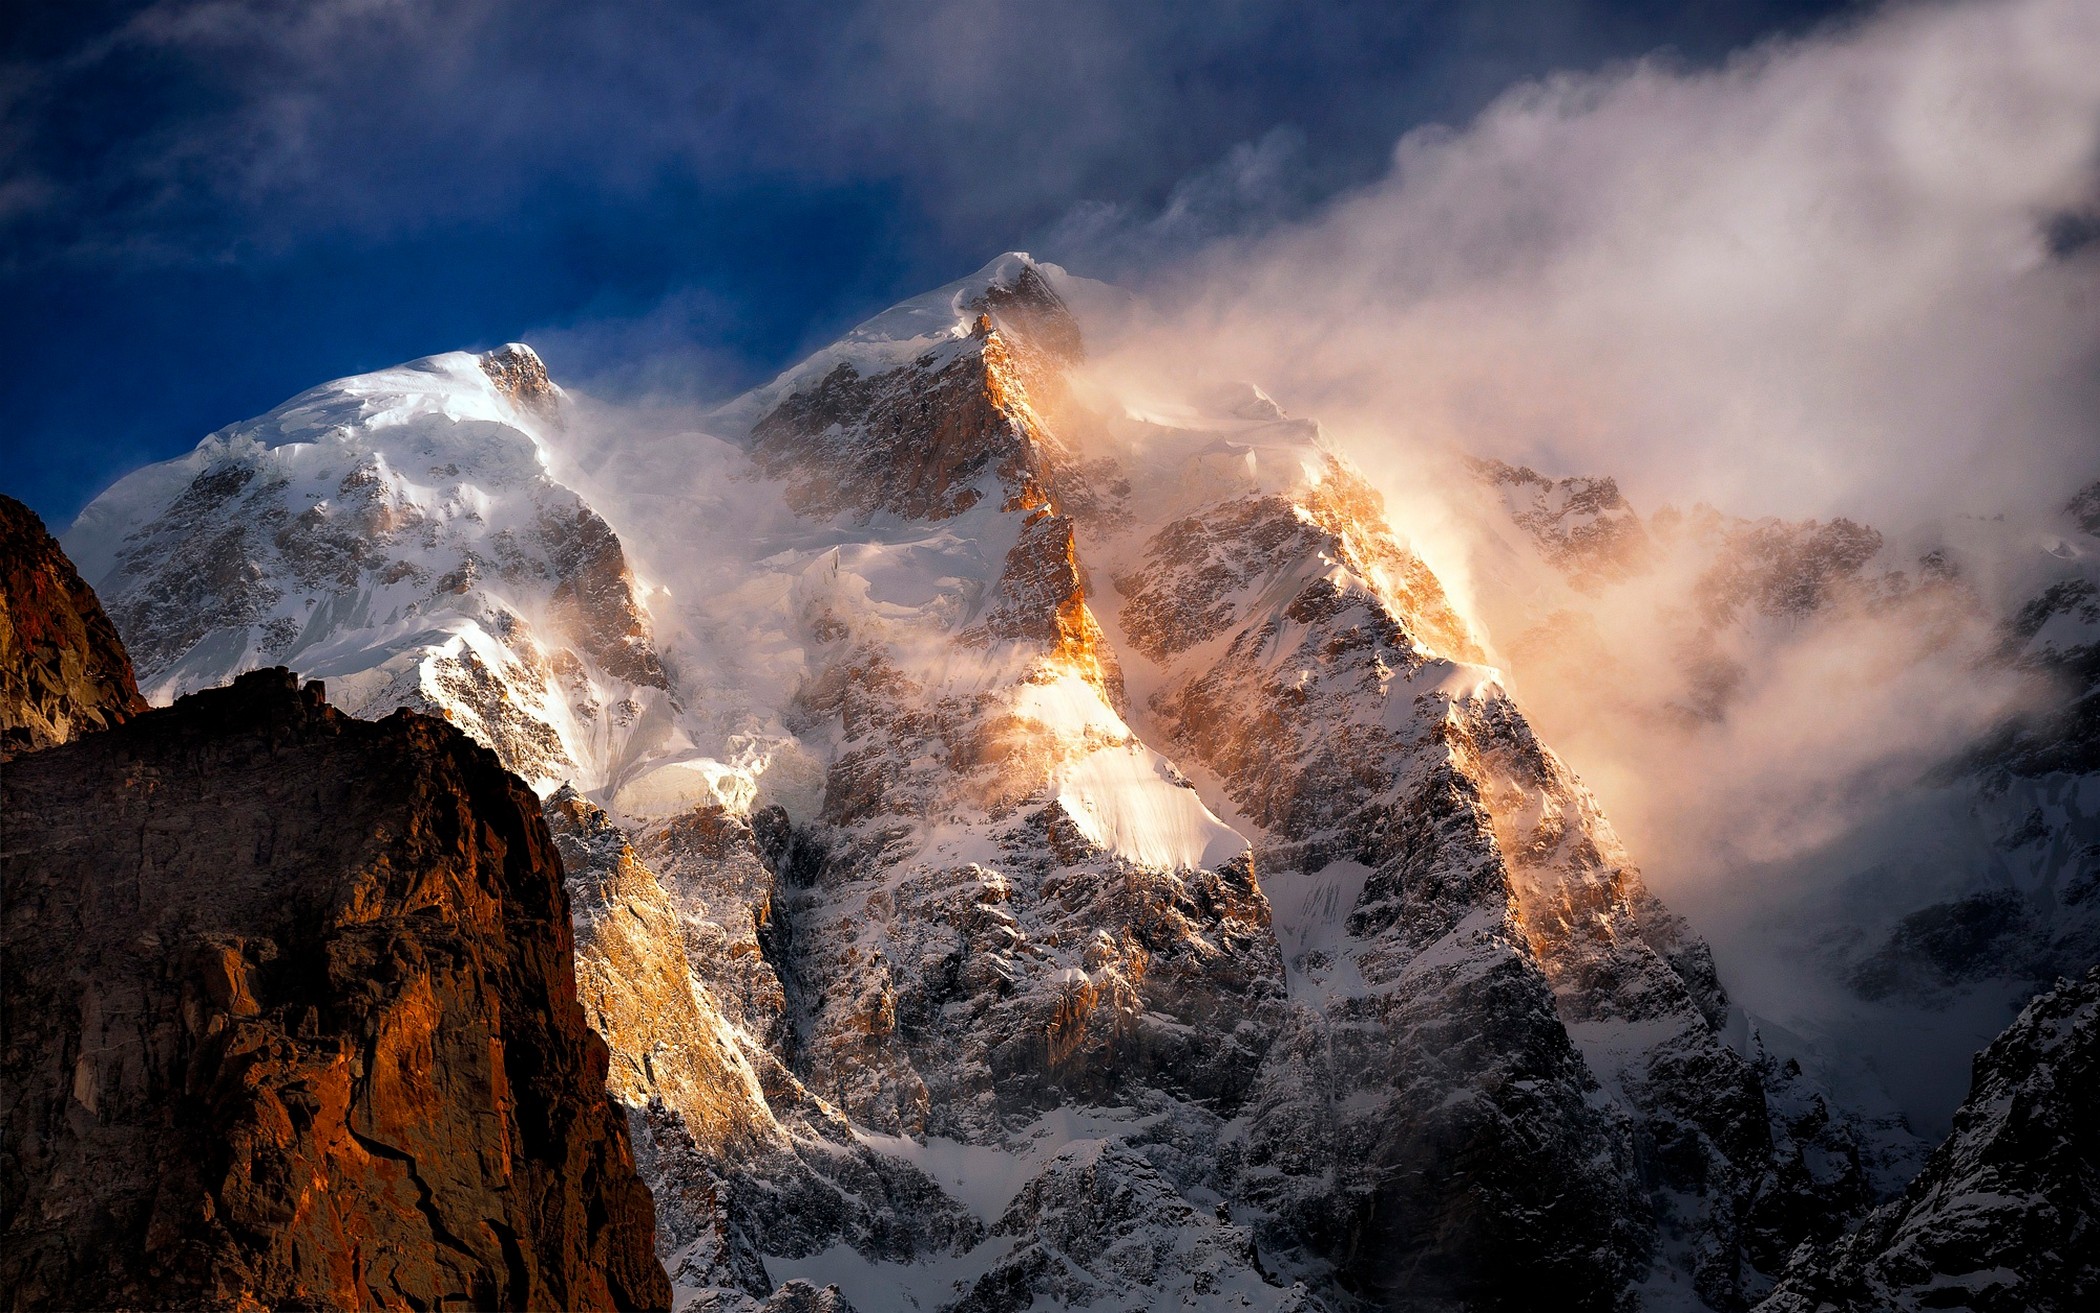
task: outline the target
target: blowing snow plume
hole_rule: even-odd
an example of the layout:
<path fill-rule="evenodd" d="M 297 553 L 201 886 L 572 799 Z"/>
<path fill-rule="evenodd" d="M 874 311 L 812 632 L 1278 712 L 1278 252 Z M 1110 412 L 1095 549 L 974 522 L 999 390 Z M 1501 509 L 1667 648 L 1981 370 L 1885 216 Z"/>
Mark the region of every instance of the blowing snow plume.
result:
<path fill-rule="evenodd" d="M 2099 221 L 2100 15 L 2074 0 L 1905 8 L 1814 40 L 1761 46 L 1713 72 L 1681 73 L 1655 62 L 1528 85 L 1507 94 L 1462 131 L 1428 128 L 1401 139 L 1386 179 L 1307 223 L 1211 250 L 1163 282 L 1175 332 L 1199 335 L 1215 368 L 1264 378 L 1287 406 L 1372 435 L 1385 451 L 1451 443 L 1545 466 L 1618 469 L 1642 501 L 1691 497 L 1782 512 L 1850 511 L 1879 518 L 1914 506 L 2018 501 L 2080 474 L 2094 434 L 2093 224 Z"/>
<path fill-rule="evenodd" d="M 1868 997 L 1967 1007 L 1960 969 L 1891 989 L 1874 963 L 1908 932 L 1900 915 L 2055 890 L 2092 866 L 2084 786 L 1981 787 L 1962 772 L 1980 736 L 2055 696 L 2068 640 L 2028 652 L 2056 613 L 2035 599 L 2091 588 L 2096 545 L 2064 507 L 2100 470 L 2100 10 L 2072 0 L 1894 7 L 1865 22 L 1750 50 L 1716 71 L 1684 72 L 1658 60 L 1519 87 L 1461 130 L 1423 129 L 1400 140 L 1387 177 L 1303 223 L 1211 247 L 1155 280 L 1157 313 L 1096 363 L 1108 390 L 1189 374 L 1260 380 L 1291 412 L 1310 415 L 1380 483 L 1404 528 L 1465 606 L 1516 690 L 1608 806 L 1662 890 L 1714 932 L 1744 1000 L 1804 1031 L 1828 1031 Z M 1946 1054 L 1882 1065 L 1881 1078 L 1927 1124 L 1958 1099 L 1966 1055 L 2010 1015 L 1995 995 L 1972 1025 L 1944 1026 Z M 1851 901 L 1849 943 L 1793 932 L 1778 964 L 1774 922 Z M 2006 857 L 2003 844 L 2032 814 L 2063 830 L 2046 862 Z M 1840 1010 L 1797 969 L 1804 953 L 1852 995 Z"/>

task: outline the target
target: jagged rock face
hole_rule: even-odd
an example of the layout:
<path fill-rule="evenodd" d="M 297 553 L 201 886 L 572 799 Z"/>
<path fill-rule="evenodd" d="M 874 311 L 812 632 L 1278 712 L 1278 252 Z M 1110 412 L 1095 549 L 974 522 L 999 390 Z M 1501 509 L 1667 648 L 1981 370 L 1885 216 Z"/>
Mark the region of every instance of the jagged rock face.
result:
<path fill-rule="evenodd" d="M 1254 588 L 1319 563 L 1333 563 L 1375 587 L 1383 605 L 1423 643 L 1455 660 L 1478 661 L 1482 654 L 1472 634 L 1424 563 L 1383 530 L 1383 508 L 1374 490 L 1330 453 L 1317 453 L 1316 475 L 1289 495 L 1276 494 L 1215 503 L 1171 523 L 1147 542 L 1144 568 L 1121 575 L 1116 582 L 1125 598 L 1124 630 L 1144 654 L 1159 663 L 1232 630 L 1258 596 Z M 1300 609 L 1342 606 L 1339 590 L 1318 590 L 1309 578 L 1302 581 L 1315 590 L 1301 595 Z M 1384 625 L 1388 643 L 1398 633 L 1387 621 Z"/>
<path fill-rule="evenodd" d="M 770 1120 L 759 1081 L 706 986 L 688 964 L 684 919 L 655 874 L 638 859 L 623 833 L 598 809 L 566 787 L 547 801 L 544 811 L 566 869 L 576 932 L 579 996 L 590 1024 L 606 1040 L 612 1054 L 608 1088 L 622 1103 L 640 1108 L 658 1099 L 680 1116 L 690 1134 L 719 1156 L 763 1131 Z"/>
<path fill-rule="evenodd" d="M 1777 1144 L 1759 1070 L 1720 1039 L 1727 1004 L 1703 945 L 1649 895 L 1592 801 L 1477 662 L 1480 647 L 1420 558 L 1394 539 L 1368 486 L 1270 403 L 1196 434 L 1145 434 L 1146 460 L 1128 465 L 1056 429 L 1099 419 L 1037 398 L 1078 344 L 1033 342 L 1053 310 L 1032 296 L 1033 326 L 996 307 L 998 284 L 950 298 L 958 327 L 903 360 L 844 343 L 845 358 L 805 368 L 754 422 L 753 450 L 805 513 L 868 527 L 806 572 L 797 595 L 816 656 L 796 704 L 803 738 L 831 747 L 820 824 L 803 832 L 799 874 L 770 890 L 773 953 L 792 1023 L 783 1053 L 806 1087 L 872 1129 L 1008 1147 L 1033 1118 L 1058 1107 L 1134 1106 L 1214 1148 L 1185 1152 L 1141 1136 L 1119 1142 L 1173 1188 L 1240 1200 L 1275 1267 L 1384 1301 L 1611 1304 L 1653 1263 L 1718 1307 L 1737 1305 L 1772 1252 L 1846 1220 L 1844 1188 L 1787 1167 L 1824 1149 L 1805 1113 Z M 1132 727 L 1136 714 L 1206 771 L 1257 842 L 1253 858 L 1144 852 L 1085 784 L 1107 747 L 1174 787 L 1183 779 Z M 974 542 L 985 588 L 904 610 L 872 591 L 890 555 Z M 972 1286 L 975 1301 L 1084 1300 L 1055 1244 L 1020 1244 Z M 1088 565 L 1122 594 L 1112 631 L 1096 615 Z M 1147 706 L 1129 708 L 1122 687 L 1132 659 L 1146 663 Z M 877 510 L 932 526 L 918 539 L 864 519 Z M 1089 1211 L 1088 1244 L 1116 1246 L 1114 1225 Z M 896 460 L 918 431 L 939 460 Z"/>
<path fill-rule="evenodd" d="M 1 814 L 7 970 L 5 1274 L 16 1307 L 668 1307 L 671 1292 L 651 1248 L 654 1213 L 606 1091 L 606 1053 L 576 1003 L 569 910 L 558 857 L 533 797 L 485 751 L 443 723 L 405 713 L 375 724 L 347 719 L 281 669 L 254 673 L 98 736 L 19 759 L 6 770 Z"/>
<path fill-rule="evenodd" d="M 1777 1275 L 1804 1236 L 1819 1241 L 1840 1235 L 1888 1192 L 1880 1182 L 1887 1174 L 1872 1127 L 1837 1105 L 1804 1074 L 1798 1060 L 1759 1053 L 1755 1061 L 1764 1087 L 1773 1147 L 1768 1175 L 1743 1220 L 1746 1248 L 1760 1272 Z"/>
<path fill-rule="evenodd" d="M 820 1289 L 809 1282 L 797 1279 L 785 1283 L 759 1306 L 762 1313 L 858 1313 L 854 1305 L 840 1294 L 836 1286 L 827 1286 Z"/>
<path fill-rule="evenodd" d="M 634 840 L 645 861 L 672 894 L 684 920 L 684 949 L 696 980 L 704 981 L 724 1016 L 768 1052 L 788 1053 L 792 1037 L 787 1018 L 787 998 L 776 963 L 779 947 L 773 907 L 779 871 L 790 868 L 796 844 L 786 814 L 775 806 L 747 815 L 710 803 L 669 821 L 644 828 Z"/>
<path fill-rule="evenodd" d="M 862 518 L 883 511 L 913 519 L 940 520 L 963 512 L 993 492 L 1010 508 L 1043 506 L 1051 483 L 1074 508 L 1091 504 L 1095 496 L 1082 461 L 1060 440 L 1041 414 L 1063 400 L 1062 369 L 1084 357 L 1080 331 L 1068 307 L 1036 266 L 1025 262 L 955 294 L 948 309 L 961 317 L 905 344 L 923 348 L 900 359 L 897 342 L 884 342 L 881 351 L 851 351 L 868 325 L 841 344 L 848 356 L 818 376 L 806 365 L 763 393 L 781 393 L 751 427 L 747 446 L 761 470 L 785 481 L 788 503 L 798 512 L 823 519 L 851 511 Z"/>
<path fill-rule="evenodd" d="M 945 361 L 933 354 L 912 365 L 864 379 L 844 362 L 812 389 L 792 395 L 757 425 L 752 450 L 767 473 L 788 478 L 790 503 L 804 513 L 827 517 L 845 510 L 886 511 L 911 518 L 945 518 L 966 510 L 983 496 L 976 477 L 992 465 L 1007 479 L 1021 475 L 1031 454 L 1029 445 L 988 382 L 992 360 L 983 350 L 961 350 Z M 851 433 L 851 442 L 834 444 L 828 437 L 835 429 Z"/>
<path fill-rule="evenodd" d="M 1238 1097 L 1257 1056 L 1238 1036 L 1280 991 L 1280 969 L 1266 935 L 1266 909 L 1240 843 L 1119 719 L 1120 678 L 1085 593 L 1071 519 L 1058 502 L 1057 443 L 1029 397 L 1029 370 L 1079 351 L 1076 325 L 1041 275 L 1028 267 L 960 308 L 981 307 L 970 331 L 862 385 L 847 362 L 782 401 L 752 429 L 759 464 L 787 474 L 789 500 L 810 515 L 880 511 L 955 526 L 996 570 L 970 615 L 938 610 L 904 626 L 834 595 L 812 600 L 809 623 L 824 652 L 797 702 L 803 723 L 838 740 L 824 796 L 824 856 L 808 889 L 789 893 L 788 989 L 798 997 L 794 1057 L 807 1082 L 857 1120 L 882 1131 L 981 1137 L 1069 1098 L 1109 1099 L 1126 1086 L 1199 1098 Z M 1152 862 L 1117 851 L 1115 797 L 1096 799 L 1086 786 L 1097 775 L 1135 771 L 1211 843 Z"/>
<path fill-rule="evenodd" d="M 992 1229 L 993 1244 L 1004 1242 L 1007 1250 L 953 1307 L 953 1313 L 1022 1313 L 1046 1299 L 1065 1306 L 1228 1307 L 1284 1311 L 1315 1307 L 1302 1285 L 1280 1290 L 1265 1278 L 1252 1234 L 1231 1222 L 1225 1206 L 1207 1214 L 1194 1206 L 1141 1155 L 1113 1141 L 1095 1141 L 1065 1149 L 1019 1191 Z"/>
<path fill-rule="evenodd" d="M 1798 1253 L 1773 1295 L 1758 1307 L 1765 1313 L 1812 1313 L 1817 1310 L 1962 1308 L 1982 1313 L 2051 1313 L 2092 1307 L 2100 1295 L 2100 1137 L 2091 1113 L 2100 1103 L 2100 967 L 2080 981 L 2065 980 L 2028 1004 L 2010 1028 L 1976 1058 L 1972 1090 L 1956 1116 L 1952 1133 L 1898 1200 L 1879 1208 L 1839 1243 Z"/>
<path fill-rule="evenodd" d="M 568 870 L 577 923 L 579 992 L 588 1018 L 614 1051 L 609 1090 L 627 1107 L 642 1169 L 658 1186 L 658 1244 L 683 1299 L 705 1308 L 749 1310 L 759 1299 L 792 1297 L 791 1287 L 774 1290 L 765 1257 L 800 1258 L 843 1244 L 877 1262 L 906 1263 L 967 1248 L 982 1237 L 982 1226 L 918 1169 L 859 1144 L 849 1123 L 807 1090 L 744 1019 L 778 1020 L 764 1005 L 726 1016 L 706 980 L 748 984 L 752 973 L 723 970 L 736 951 L 707 909 L 725 909 L 753 868 L 771 885 L 752 827 L 734 818 L 704 813 L 657 831 L 646 845 L 679 873 L 667 881 L 638 856 L 625 831 L 571 789 L 550 797 L 545 811 Z"/>
<path fill-rule="evenodd" d="M 843 742 L 826 795 L 825 853 L 808 888 L 784 891 L 790 979 L 798 998 L 796 1058 L 812 1084 L 858 1119 L 883 1130 L 979 1137 L 996 1134 L 1003 1119 L 1072 1097 L 1108 1098 L 1124 1083 L 1222 1095 L 1243 1087 L 1255 1056 L 1243 1031 L 1280 991 L 1280 967 L 1266 931 L 1267 909 L 1240 845 L 1128 730 L 1086 671 L 1044 654 L 1015 682 L 960 698 L 896 671 L 883 654 L 854 648 L 805 694 L 808 712 L 834 719 Z M 1116 851 L 1121 807 L 1151 802 L 1197 830 L 1183 852 Z M 920 817 L 942 823 L 932 834 L 919 827 Z"/>
<path fill-rule="evenodd" d="M 1772 1152 L 1758 1076 L 1718 1035 L 1725 1004 L 1703 946 L 1650 896 L 1587 792 L 1538 740 L 1489 672 L 1453 662 L 1478 653 L 1432 580 L 1385 531 L 1375 502 L 1343 469 L 1328 467 L 1314 486 L 1211 506 L 1156 533 L 1119 579 L 1125 632 L 1167 675 L 1151 702 L 1179 746 L 1216 774 L 1237 807 L 1266 837 L 1255 853 L 1291 945 L 1297 1031 L 1278 1045 L 1249 1134 L 1252 1162 L 1275 1171 L 1266 1202 L 1387 1299 L 1567 1300 L 1600 1307 L 1649 1262 L 1654 1243 L 1719 1307 L 1740 1299 L 1742 1227 Z M 1699 1200 L 1692 1217 L 1661 1207 L 1665 1191 Z M 1443 1172 L 1455 1153 L 1473 1163 L 1462 1188 Z M 1336 1034 L 1349 1035 L 1348 1059 L 1329 1056 Z M 1332 1179 L 1336 1188 L 1306 1192 L 1306 1178 Z M 1513 1216 L 1549 1219 L 1512 1231 Z"/>
<path fill-rule="evenodd" d="M 1528 468 L 1485 458 L 1468 458 L 1466 463 L 1478 478 L 1501 495 L 1512 522 L 1529 536 L 1546 560 L 1562 571 L 1579 590 L 1592 591 L 1608 581 L 1624 578 L 1647 565 L 1655 547 L 1640 519 L 1611 478 L 1572 477 L 1555 480 Z"/>
<path fill-rule="evenodd" d="M 37 516 L 19 501 L 0 495 L 0 758 L 68 741 L 86 732 L 122 723 L 144 709 L 127 654 L 93 591 L 85 584 Z"/>
<path fill-rule="evenodd" d="M 807 516 L 858 526 L 798 567 L 790 593 L 811 667 L 788 711 L 804 742 L 823 745 L 826 788 L 813 815 L 718 803 L 667 820 L 629 819 L 630 847 L 685 919 L 684 953 L 756 1072 L 767 1103 L 759 1132 L 718 1147 L 661 1093 L 637 1113 L 643 1160 L 666 1204 L 665 1250 L 695 1307 L 748 1309 L 775 1281 L 774 1302 L 818 1298 L 841 1246 L 932 1307 L 972 1298 L 987 1306 L 1027 1305 L 1049 1254 L 1075 1256 L 1077 1275 L 1044 1298 L 1143 1293 L 1133 1262 L 1158 1290 L 1289 1292 L 1262 1277 L 1240 1231 L 1196 1245 L 1213 1212 L 1184 1198 L 1221 1182 L 1213 1139 L 1252 1083 L 1283 978 L 1246 845 L 1121 718 L 1122 688 L 1114 654 L 1092 609 L 1068 487 L 1087 505 L 1095 492 L 1036 406 L 1032 384 L 1079 351 L 1077 331 L 1048 282 L 1031 266 L 956 295 L 901 357 L 886 340 L 813 370 L 754 416 L 756 464 L 783 476 L 785 498 Z M 1078 1209 L 1058 1245 L 1046 1251 L 1019 1222 L 990 1234 L 1032 1181 L 1038 1198 L 1071 1171 L 1063 1150 L 1098 1121 L 1114 1141 L 1110 1161 L 1151 1174 L 1142 1208 Z M 918 1164 L 937 1145 L 988 1167 L 981 1186 Z M 931 596 L 868 587 L 893 566 L 932 575 Z M 893 461 L 887 445 L 928 441 L 938 459 Z"/>
<path fill-rule="evenodd" d="M 515 344 L 484 356 L 448 355 L 314 389 L 265 416 L 211 435 L 190 456 L 135 472 L 88 506 L 68 536 L 71 552 L 88 566 L 139 668 L 149 697 L 162 699 L 219 682 L 241 670 L 289 660 L 327 681 L 350 712 L 377 716 L 404 705 L 452 719 L 543 790 L 569 779 L 594 788 L 627 757 L 668 734 L 668 686 L 622 545 L 602 516 L 547 474 L 541 442 L 560 431 L 559 395 L 530 349 Z"/>
<path fill-rule="evenodd" d="M 521 407 L 549 418 L 558 418 L 561 392 L 553 383 L 537 354 L 523 344 L 512 343 L 480 356 L 480 367 L 499 391 Z"/>

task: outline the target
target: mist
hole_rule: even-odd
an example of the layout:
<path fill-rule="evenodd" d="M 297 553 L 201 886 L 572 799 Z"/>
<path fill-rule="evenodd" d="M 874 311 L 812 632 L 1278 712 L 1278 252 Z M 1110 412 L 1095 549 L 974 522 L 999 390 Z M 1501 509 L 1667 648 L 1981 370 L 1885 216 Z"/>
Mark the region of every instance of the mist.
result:
<path fill-rule="evenodd" d="M 2001 621 L 2053 568 L 2045 548 L 2070 490 L 2100 475 L 2100 7 L 2076 0 L 1893 6 L 1865 20 L 1751 48 L 1718 69 L 1688 71 L 1656 59 L 1518 86 L 1460 129 L 1418 129 L 1399 140 L 1385 176 L 1303 220 L 1213 240 L 1145 280 L 1154 313 L 1096 353 L 1103 388 L 1247 378 L 1323 428 L 1384 490 L 1396 525 L 1455 592 L 1540 729 L 1596 791 L 1660 893 L 1691 914 L 1743 976 L 1761 974 L 1773 917 L 1857 873 L 1858 836 L 1886 828 L 1950 757 L 2038 692 L 1997 660 Z M 1852 519 L 1874 525 L 1885 544 L 1872 563 L 1813 616 L 1741 617 L 1701 635 L 1698 611 L 1718 547 L 1665 540 L 1634 576 L 1581 592 L 1524 560 L 1456 453 L 1495 457 L 1551 475 L 1613 475 L 1639 514 L 1714 506 L 1723 518 Z M 1246 214 L 1290 142 L 1246 150 L 1235 173 L 1196 180 L 1157 215 L 1077 233 L 1068 260 L 1112 259 L 1202 227 L 1205 196 Z M 1736 671 L 1724 705 L 1685 715 L 1688 653 L 1700 642 Z M 1960 577 L 1924 581 L 1917 557 L 1950 546 Z M 1940 873 L 1920 868 L 1911 892 L 1921 899 Z"/>
<path fill-rule="evenodd" d="M 1854 514 L 1884 522 L 1927 509 L 1996 512 L 2083 473 L 2094 451 L 2100 383 L 2100 264 L 2090 239 L 2100 192 L 2100 12 L 2075 0 L 1895 7 L 1869 22 L 1745 51 L 1720 70 L 1683 73 L 1654 60 L 1514 88 L 1463 129 L 1420 129 L 1399 140 L 1387 176 L 1304 222 L 1220 244 L 1151 280 L 1169 338 L 1196 339 L 1217 371 L 1259 378 L 1288 408 L 1318 415 L 1369 459 L 1451 445 L 1562 472 L 1610 470 L 1640 504 L 1705 500 L 1748 514 Z"/>

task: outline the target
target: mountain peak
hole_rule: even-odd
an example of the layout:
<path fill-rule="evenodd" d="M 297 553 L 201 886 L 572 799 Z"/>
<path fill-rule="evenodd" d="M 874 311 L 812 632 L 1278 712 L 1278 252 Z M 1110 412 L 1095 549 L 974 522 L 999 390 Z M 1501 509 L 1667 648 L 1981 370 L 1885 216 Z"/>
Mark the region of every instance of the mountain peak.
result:
<path fill-rule="evenodd" d="M 741 437 L 788 398 L 834 376 L 841 365 L 849 366 L 854 377 L 869 378 L 914 364 L 937 370 L 958 351 L 983 338 L 978 321 L 989 313 L 996 325 L 1063 359 L 1078 359 L 1081 330 L 1062 291 L 1082 282 L 1055 265 L 1040 262 L 1023 252 L 1006 252 L 968 276 L 896 304 L 858 324 L 844 336 L 793 365 L 770 382 L 740 396 L 713 413 L 720 433 Z"/>
<path fill-rule="evenodd" d="M 561 396 L 561 390 L 552 382 L 542 360 L 530 346 L 520 342 L 511 342 L 479 356 L 480 367 L 499 391 L 523 408 L 542 414 L 551 414 Z"/>
<path fill-rule="evenodd" d="M 1001 254 L 983 266 L 964 282 L 973 283 L 985 288 L 996 286 L 1010 286 L 1025 273 L 1046 268 L 1028 253 L 1020 251 L 1009 251 Z"/>

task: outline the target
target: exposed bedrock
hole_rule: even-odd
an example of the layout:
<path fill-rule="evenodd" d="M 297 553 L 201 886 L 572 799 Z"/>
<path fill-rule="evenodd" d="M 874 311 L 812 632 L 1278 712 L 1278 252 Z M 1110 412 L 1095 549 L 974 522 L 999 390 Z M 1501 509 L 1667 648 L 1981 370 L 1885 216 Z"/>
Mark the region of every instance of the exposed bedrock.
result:
<path fill-rule="evenodd" d="M 34 512 L 17 500 L 0 494 L 0 758 L 74 739 L 84 732 L 123 722 L 144 709 L 128 656 L 102 606 Z"/>

